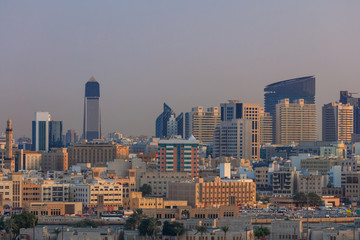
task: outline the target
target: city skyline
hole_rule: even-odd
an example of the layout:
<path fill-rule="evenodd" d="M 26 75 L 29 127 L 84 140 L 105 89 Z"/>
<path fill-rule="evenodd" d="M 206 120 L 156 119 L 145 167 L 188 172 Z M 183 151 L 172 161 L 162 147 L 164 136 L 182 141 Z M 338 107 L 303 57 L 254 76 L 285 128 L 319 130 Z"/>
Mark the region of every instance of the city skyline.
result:
<path fill-rule="evenodd" d="M 0 75 L 2 86 L 0 97 L 1 102 L 8 102 L 0 107 L 2 128 L 6 128 L 6 118 L 12 118 L 16 138 L 24 136 L 31 137 L 31 122 L 35 111 L 51 111 L 53 118 L 63 120 L 64 130 L 75 129 L 81 134 L 83 118 L 83 86 L 92 74 L 102 84 L 102 124 L 104 133 L 115 131 L 133 135 L 154 135 L 154 121 L 161 112 L 161 106 L 165 102 L 178 113 L 190 111 L 194 106 L 214 106 L 231 99 L 238 99 L 244 102 L 264 104 L 263 89 L 266 85 L 288 79 L 311 75 L 317 78 L 316 104 L 319 122 L 321 108 L 324 104 L 338 100 L 339 90 L 360 91 L 356 81 L 359 71 L 357 67 L 359 32 L 350 24 L 359 20 L 356 10 L 360 3 L 344 4 L 326 1 L 311 4 L 277 1 L 270 3 L 208 3 L 205 8 L 202 2 L 190 4 L 186 2 L 161 4 L 155 1 L 151 4 L 121 3 L 113 4 L 105 3 L 100 6 L 95 3 L 84 4 L 76 3 L 71 8 L 69 3 L 49 3 L 37 1 L 30 3 L 0 3 L 0 29 L 4 34 L 0 41 Z M 87 11 L 81 11 L 85 6 Z"/>

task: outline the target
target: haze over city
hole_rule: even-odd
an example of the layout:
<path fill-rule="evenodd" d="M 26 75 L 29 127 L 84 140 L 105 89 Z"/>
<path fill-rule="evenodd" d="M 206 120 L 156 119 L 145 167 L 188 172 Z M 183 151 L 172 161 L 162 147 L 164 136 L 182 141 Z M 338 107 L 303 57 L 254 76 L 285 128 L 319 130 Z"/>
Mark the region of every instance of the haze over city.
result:
<path fill-rule="evenodd" d="M 318 111 L 323 104 L 339 99 L 339 89 L 359 93 L 358 78 L 360 71 L 358 65 L 360 53 L 358 46 L 360 39 L 360 31 L 356 24 L 360 19 L 358 12 L 360 1 L 341 2 L 337 1 L 300 1 L 296 2 L 282 1 L 260 2 L 244 1 L 179 1 L 175 2 L 157 1 L 110 1 L 99 3 L 95 1 L 63 1 L 59 2 L 37 1 L 0 1 L 0 72 L 1 86 L 0 127 L 5 130 L 7 117 L 12 119 L 16 137 L 24 136 L 31 137 L 31 122 L 36 111 L 49 111 L 54 119 L 64 122 L 64 129 L 76 129 L 78 133 L 82 132 L 84 93 L 84 85 L 92 75 L 101 85 L 101 107 L 103 136 L 112 130 L 134 135 L 154 135 L 154 121 L 161 111 L 164 101 L 177 112 L 187 112 L 197 105 L 208 107 L 233 99 L 263 104 L 264 99 L 263 90 L 267 84 L 292 78 L 311 75 L 316 76 L 316 101 Z"/>

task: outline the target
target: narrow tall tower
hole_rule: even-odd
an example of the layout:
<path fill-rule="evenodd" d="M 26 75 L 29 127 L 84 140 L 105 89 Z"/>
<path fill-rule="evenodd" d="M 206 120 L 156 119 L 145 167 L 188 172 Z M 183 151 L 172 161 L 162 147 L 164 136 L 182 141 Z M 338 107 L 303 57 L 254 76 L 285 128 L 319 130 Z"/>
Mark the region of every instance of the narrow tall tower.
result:
<path fill-rule="evenodd" d="M 100 86 L 98 82 L 97 82 L 93 76 L 88 81 L 85 86 L 84 111 L 83 138 L 91 142 L 93 139 L 97 139 L 101 138 L 101 123 L 100 104 L 99 100 L 100 96 Z"/>
<path fill-rule="evenodd" d="M 13 154 L 12 150 L 13 146 L 13 136 L 12 123 L 10 119 L 9 118 L 7 122 L 6 135 L 6 159 L 13 159 Z"/>
<path fill-rule="evenodd" d="M 12 146 L 13 138 L 13 133 L 11 121 L 9 118 L 7 122 L 6 135 L 6 154 L 5 159 L 4 159 L 2 164 L 2 168 L 10 169 L 11 172 L 15 172 L 15 159 L 13 155 L 13 144 Z"/>

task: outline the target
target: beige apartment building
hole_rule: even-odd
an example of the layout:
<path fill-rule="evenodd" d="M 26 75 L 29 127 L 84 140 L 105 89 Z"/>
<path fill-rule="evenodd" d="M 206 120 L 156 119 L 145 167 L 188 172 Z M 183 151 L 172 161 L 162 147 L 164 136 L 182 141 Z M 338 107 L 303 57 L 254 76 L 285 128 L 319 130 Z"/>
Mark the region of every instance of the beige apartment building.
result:
<path fill-rule="evenodd" d="M 351 142 L 351 138 L 354 131 L 353 113 L 354 109 L 350 104 L 345 104 L 334 102 L 323 105 L 322 112 L 322 135 L 323 141 L 343 141 L 347 143 Z"/>
<path fill-rule="evenodd" d="M 236 205 L 234 206 L 249 205 L 255 203 L 256 199 L 256 184 L 251 180 L 221 180 L 218 176 L 213 182 L 205 182 L 202 178 L 190 181 L 191 180 L 186 181 L 170 182 L 168 192 L 168 199 L 179 200 L 184 200 L 188 201 L 189 205 L 195 207 L 206 207 Z"/>
<path fill-rule="evenodd" d="M 187 207 L 188 205 L 187 201 L 175 200 L 164 200 L 164 198 L 143 197 L 141 192 L 131 192 L 129 198 L 125 199 L 125 203 L 124 208 L 133 210 L 138 209 L 174 209 L 180 207 Z"/>
<path fill-rule="evenodd" d="M 289 240 L 300 239 L 304 239 L 302 221 L 296 220 L 274 220 L 272 221 L 271 222 L 271 239 L 280 239 Z"/>
<path fill-rule="evenodd" d="M 95 183 L 90 184 L 90 199 L 89 197 L 90 203 L 87 205 L 90 207 L 98 207 L 100 203 L 105 208 L 117 210 L 124 205 L 124 199 L 129 197 L 131 193 L 136 191 L 136 187 L 135 176 L 131 176 L 128 178 L 115 179 L 107 180 L 99 180 Z M 100 198 L 97 196 L 102 196 Z"/>
<path fill-rule="evenodd" d="M 41 152 L 25 151 L 24 152 L 24 161 L 25 163 L 24 170 L 40 170 L 41 168 L 42 157 L 42 153 Z"/>
<path fill-rule="evenodd" d="M 99 205 L 99 201 L 102 201 L 101 206 L 111 208 L 113 208 L 113 210 L 117 210 L 121 207 L 123 206 L 123 196 L 124 192 L 123 185 L 119 183 L 103 181 L 99 181 L 98 183 L 92 184 L 90 186 L 90 202 L 87 207 L 98 207 Z M 99 196 L 103 196 L 100 199 Z"/>
<path fill-rule="evenodd" d="M 269 168 L 267 167 L 259 167 L 254 170 L 255 172 L 255 179 L 254 179 L 256 186 L 257 189 L 265 189 L 269 187 Z"/>
<path fill-rule="evenodd" d="M 238 119 L 251 120 L 251 140 L 250 138 L 251 146 L 251 159 L 256 160 L 260 159 L 260 115 L 261 109 L 260 104 L 254 103 L 242 103 L 238 100 L 229 100 L 228 103 L 221 103 L 221 119 L 224 123 Z"/>
<path fill-rule="evenodd" d="M 173 181 L 177 181 L 186 179 L 190 179 L 189 173 L 183 172 L 151 172 L 147 171 L 145 174 L 140 177 L 140 186 L 146 184 L 150 186 L 151 186 L 152 192 L 151 196 L 167 197 L 168 185 L 169 182 Z"/>
<path fill-rule="evenodd" d="M 41 184 L 38 184 L 30 182 L 23 182 L 22 187 L 22 207 L 24 208 L 28 208 L 32 202 L 41 202 L 41 198 L 42 196 L 41 191 L 42 189 Z"/>
<path fill-rule="evenodd" d="M 351 202 L 359 202 L 360 200 L 360 172 L 353 172 L 347 171 L 349 172 L 343 172 L 342 174 L 341 181 L 341 185 L 344 189 L 345 198 L 349 200 Z"/>
<path fill-rule="evenodd" d="M 39 217 L 42 216 L 63 216 L 77 214 L 82 214 L 82 206 L 81 202 L 37 202 L 35 203 L 31 203 L 29 207 L 29 212 L 33 213 L 34 215 Z"/>
<path fill-rule="evenodd" d="M 64 171 L 68 170 L 68 157 L 67 148 L 52 148 L 50 152 L 46 152 L 42 153 L 42 157 L 41 168 L 44 171 Z"/>
<path fill-rule="evenodd" d="M 45 180 L 43 184 L 41 186 L 41 201 L 44 202 L 65 202 L 69 201 L 70 197 L 70 184 L 61 183 L 57 183 L 52 180 Z"/>
<path fill-rule="evenodd" d="M 2 196 L 2 200 L 3 206 L 7 205 L 14 208 L 21 208 L 23 199 L 22 198 L 22 174 L 20 173 L 13 173 L 8 176 L 9 177 L 4 177 L 3 173 L 0 173 L 0 195 Z"/>
<path fill-rule="evenodd" d="M 286 198 L 293 196 L 297 191 L 297 183 L 299 175 L 299 171 L 296 170 L 296 167 L 285 166 L 281 166 L 279 170 L 273 172 L 273 193 L 274 197 L 288 197 Z"/>
<path fill-rule="evenodd" d="M 268 144 L 272 144 L 273 142 L 273 128 L 272 117 L 269 112 L 265 112 L 264 108 L 260 108 L 259 110 L 260 126 L 260 143 L 261 145 Z"/>
<path fill-rule="evenodd" d="M 217 106 L 205 109 L 201 106 L 192 108 L 192 111 L 185 114 L 185 122 L 186 128 L 185 137 L 188 138 L 192 135 L 199 141 L 202 143 L 206 143 L 214 141 L 213 140 L 215 127 L 221 122 L 221 115 L 219 109 Z"/>
<path fill-rule="evenodd" d="M 111 161 L 115 159 L 123 159 L 128 158 L 129 152 L 129 147 L 118 144 L 112 142 L 106 143 L 95 143 L 87 143 L 77 144 L 68 147 L 68 157 L 69 167 L 78 163 L 91 163 L 92 166 L 97 167 L 101 167 L 106 166 L 106 163 Z"/>
<path fill-rule="evenodd" d="M 276 106 L 276 144 L 289 144 L 293 142 L 308 141 L 316 141 L 317 137 L 317 124 L 316 109 L 315 104 L 306 104 L 303 99 L 296 100 L 294 103 L 290 103 L 290 99 L 282 99 Z"/>
<path fill-rule="evenodd" d="M 298 192 L 309 193 L 315 193 L 320 196 L 324 195 L 323 194 L 323 190 L 327 185 L 329 181 L 329 176 L 327 175 L 318 175 L 317 172 L 310 175 L 300 175 L 298 181 Z"/>
<path fill-rule="evenodd" d="M 306 169 L 309 171 L 317 171 L 321 173 L 321 174 L 325 174 L 335 165 L 340 161 L 340 158 L 336 157 L 327 157 L 318 156 L 310 158 L 300 160 L 300 165 L 301 169 Z"/>

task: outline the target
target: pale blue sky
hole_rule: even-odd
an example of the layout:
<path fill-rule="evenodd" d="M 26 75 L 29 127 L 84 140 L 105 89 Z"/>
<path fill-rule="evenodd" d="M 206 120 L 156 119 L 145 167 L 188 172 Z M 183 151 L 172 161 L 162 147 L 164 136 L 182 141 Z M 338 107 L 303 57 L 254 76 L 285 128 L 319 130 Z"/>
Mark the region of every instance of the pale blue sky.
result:
<path fill-rule="evenodd" d="M 139 134 L 154 135 L 154 120 L 161 111 L 164 101 L 178 113 L 189 110 L 194 106 L 200 105 L 207 106 L 216 105 L 229 99 L 240 99 L 246 102 L 258 102 L 263 104 L 263 89 L 266 84 L 300 76 L 313 75 L 317 76 L 317 94 L 316 98 L 318 109 L 325 103 L 338 100 L 339 90 L 360 91 L 359 79 L 360 37 L 360 1 L 333 1 L 329 0 L 309 1 L 213 1 L 207 0 L 195 1 L 34 1 L 0 1 L 0 128 L 5 129 L 7 116 L 13 119 L 16 136 L 30 136 L 34 111 L 49 111 L 55 120 L 63 120 L 65 129 L 72 128 L 82 132 L 84 83 L 93 75 L 101 84 L 101 100 L 103 133 L 118 131 L 129 134 Z"/>

